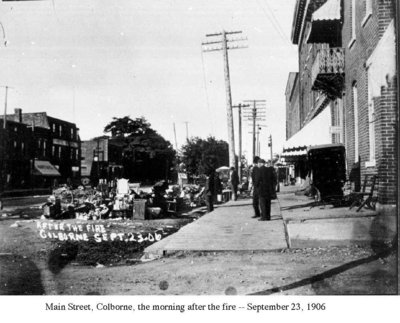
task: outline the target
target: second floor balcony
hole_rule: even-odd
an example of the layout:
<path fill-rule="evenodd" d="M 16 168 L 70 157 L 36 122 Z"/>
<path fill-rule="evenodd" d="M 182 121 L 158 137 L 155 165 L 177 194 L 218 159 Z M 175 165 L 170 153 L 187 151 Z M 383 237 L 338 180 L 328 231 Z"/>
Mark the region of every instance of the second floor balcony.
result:
<path fill-rule="evenodd" d="M 319 50 L 312 67 L 311 77 L 312 85 L 312 90 L 316 91 L 320 91 L 328 96 L 328 97 L 333 99 L 342 96 L 342 92 L 344 84 L 344 72 L 345 68 L 344 53 L 344 48 L 329 48 Z"/>

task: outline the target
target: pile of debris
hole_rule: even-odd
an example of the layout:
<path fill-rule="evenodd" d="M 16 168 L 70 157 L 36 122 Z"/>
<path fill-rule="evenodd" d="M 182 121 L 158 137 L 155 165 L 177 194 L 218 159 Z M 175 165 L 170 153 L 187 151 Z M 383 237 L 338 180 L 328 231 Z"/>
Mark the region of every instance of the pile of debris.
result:
<path fill-rule="evenodd" d="M 89 188 L 81 186 L 74 190 L 66 186 L 55 189 L 47 201 L 43 206 L 43 218 L 62 219 L 96 220 L 114 218 L 133 218 L 145 220 L 159 218 L 174 215 L 181 211 L 186 211 L 194 207 L 205 205 L 203 196 L 204 188 L 199 185 L 186 185 L 182 188 L 178 185 L 170 185 L 165 181 L 157 182 L 150 190 L 142 189 L 138 183 L 134 184 L 129 183 L 126 179 L 118 179 L 116 189 L 105 190 L 102 188 Z"/>

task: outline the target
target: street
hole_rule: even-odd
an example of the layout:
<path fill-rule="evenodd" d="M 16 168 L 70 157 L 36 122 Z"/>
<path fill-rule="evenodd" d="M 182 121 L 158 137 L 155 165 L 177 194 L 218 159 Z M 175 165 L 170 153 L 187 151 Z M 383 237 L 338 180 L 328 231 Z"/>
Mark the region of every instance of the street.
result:
<path fill-rule="evenodd" d="M 214 212 L 204 215 L 194 222 L 187 224 L 175 233 L 165 238 L 166 244 L 162 240 L 151 245 L 133 261 L 123 261 L 96 263 L 85 265 L 85 258 L 79 255 L 84 252 L 83 246 L 76 251 L 64 247 L 59 242 L 40 238 L 36 224 L 37 218 L 28 220 L 2 217 L 0 221 L 0 250 L 2 293 L 9 291 L 3 281 L 21 282 L 19 293 L 38 292 L 53 295 L 87 295 L 91 294 L 108 295 L 161 295 L 166 294 L 183 295 L 241 295 L 254 294 L 267 295 L 271 294 L 300 295 L 395 294 L 397 286 L 397 256 L 389 241 L 378 250 L 369 236 L 365 235 L 350 243 L 343 235 L 337 236 L 345 240 L 332 243 L 332 235 L 328 243 L 322 239 L 308 239 L 308 246 L 287 248 L 288 239 L 292 238 L 292 244 L 296 244 L 296 236 L 285 237 L 284 226 L 281 227 L 283 244 L 272 247 L 277 236 L 268 235 L 269 226 L 278 221 L 282 222 L 285 217 L 272 216 L 277 220 L 262 225 L 253 236 L 261 235 L 266 243 L 266 251 L 259 245 L 250 250 L 246 245 L 233 242 L 240 236 L 246 237 L 246 232 L 240 229 L 239 223 L 252 225 L 252 211 L 249 199 L 240 200 L 219 206 Z M 192 242 L 199 240 L 193 231 L 192 239 L 181 245 L 174 245 L 173 240 L 182 241 L 178 235 L 195 227 L 211 224 L 208 219 L 218 217 L 218 212 L 227 212 L 234 221 L 225 216 L 219 219 L 226 219 L 224 238 L 216 230 L 209 235 L 208 241 L 216 241 L 217 245 L 205 244 L 202 250 L 190 247 Z M 279 194 L 274 209 L 282 215 L 289 202 L 293 208 L 295 195 L 289 192 Z M 317 207 L 309 210 L 327 216 L 331 207 L 322 208 Z M 42 289 L 28 288 L 24 282 L 39 283 Z M 231 240 L 231 248 L 220 248 L 217 244 Z M 231 203 L 238 203 L 241 211 L 237 213 Z M 160 220 L 159 226 L 166 223 L 172 224 L 174 220 Z M 154 252 L 159 243 L 161 250 L 170 250 L 166 252 Z M 105 247 L 101 252 L 112 257 Z M 233 221 L 237 223 L 228 229 L 227 225 Z M 300 198 L 297 205 L 305 204 Z M 348 216 L 340 218 L 348 222 Z M 61 247 L 59 254 L 54 251 Z"/>

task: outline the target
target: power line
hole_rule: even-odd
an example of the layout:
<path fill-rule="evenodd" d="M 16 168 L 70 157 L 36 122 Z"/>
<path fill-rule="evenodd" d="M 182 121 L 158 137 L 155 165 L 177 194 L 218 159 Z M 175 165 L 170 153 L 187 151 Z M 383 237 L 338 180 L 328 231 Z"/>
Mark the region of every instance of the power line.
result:
<path fill-rule="evenodd" d="M 290 40 L 286 33 L 282 27 L 279 21 L 276 17 L 274 13 L 267 0 L 264 1 L 264 2 L 269 10 L 270 13 L 273 19 L 277 25 L 285 39 L 290 42 Z"/>
<path fill-rule="evenodd" d="M 288 38 L 285 35 L 280 29 L 273 19 L 267 12 L 263 6 L 261 4 L 259 0 L 257 0 L 257 2 L 259 6 L 262 10 L 265 15 L 273 26 L 273 27 L 276 31 L 284 43 L 290 42 Z"/>
<path fill-rule="evenodd" d="M 209 97 L 207 84 L 205 68 L 203 53 L 202 46 L 201 48 L 201 58 L 202 64 L 203 78 L 203 82 L 205 94 L 206 100 L 207 108 L 209 115 L 211 112 L 209 102 Z M 214 118 L 211 118 L 211 128 L 213 135 L 214 133 Z"/>

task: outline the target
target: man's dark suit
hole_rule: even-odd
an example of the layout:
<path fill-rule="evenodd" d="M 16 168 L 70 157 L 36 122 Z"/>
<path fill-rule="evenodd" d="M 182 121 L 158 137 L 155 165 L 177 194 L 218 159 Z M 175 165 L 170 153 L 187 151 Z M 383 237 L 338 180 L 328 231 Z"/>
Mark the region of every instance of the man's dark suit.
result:
<path fill-rule="evenodd" d="M 255 187 L 257 187 L 258 192 L 259 196 L 259 200 L 261 211 L 261 220 L 271 220 L 271 200 L 273 195 L 275 191 L 274 186 L 274 174 L 272 168 L 263 166 L 259 167 L 257 176 L 256 177 Z"/>
<path fill-rule="evenodd" d="M 260 217 L 260 216 L 259 196 L 257 187 L 255 184 L 257 180 L 259 173 L 259 168 L 256 166 L 254 166 L 252 170 L 251 176 L 252 180 L 253 190 L 253 206 L 255 214 L 254 217 Z"/>
<path fill-rule="evenodd" d="M 230 176 L 230 182 L 231 188 L 233 192 L 233 195 L 236 201 L 237 198 L 237 194 L 239 182 L 239 178 L 238 173 L 236 170 L 232 170 Z"/>

